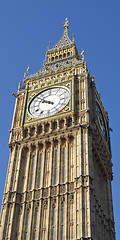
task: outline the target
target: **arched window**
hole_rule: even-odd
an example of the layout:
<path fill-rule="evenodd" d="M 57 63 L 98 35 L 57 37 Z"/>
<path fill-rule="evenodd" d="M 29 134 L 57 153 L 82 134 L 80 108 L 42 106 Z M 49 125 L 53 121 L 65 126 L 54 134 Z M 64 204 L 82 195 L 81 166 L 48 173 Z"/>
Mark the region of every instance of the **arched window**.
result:
<path fill-rule="evenodd" d="M 64 205 L 62 205 L 62 209 L 61 222 L 61 240 L 65 239 L 64 238 Z"/>
<path fill-rule="evenodd" d="M 38 210 L 37 208 L 35 215 L 35 219 L 34 232 L 34 240 L 36 240 L 37 227 L 38 217 Z"/>
<path fill-rule="evenodd" d="M 62 160 L 62 181 L 64 184 L 65 180 L 65 149 L 63 149 Z"/>
<path fill-rule="evenodd" d="M 54 182 L 55 186 L 57 182 L 57 171 L 58 157 L 58 153 L 56 149 L 55 154 L 55 178 Z"/>
<path fill-rule="evenodd" d="M 55 235 L 54 237 L 55 233 L 55 206 L 53 207 L 52 220 L 52 240 L 55 240 Z"/>
<path fill-rule="evenodd" d="M 29 217 L 30 213 L 28 212 L 27 211 L 26 223 L 26 227 L 25 236 L 25 240 L 28 240 L 28 233 L 29 221 Z"/>
<path fill-rule="evenodd" d="M 40 188 L 41 182 L 41 177 L 42 163 L 42 153 L 40 153 L 40 158 L 39 167 L 39 171 L 38 184 L 38 188 Z"/>
<path fill-rule="evenodd" d="M 34 170 L 35 160 L 35 156 L 33 154 L 32 161 L 31 174 L 31 179 L 30 186 L 30 190 L 32 190 L 33 186 L 33 178 Z"/>

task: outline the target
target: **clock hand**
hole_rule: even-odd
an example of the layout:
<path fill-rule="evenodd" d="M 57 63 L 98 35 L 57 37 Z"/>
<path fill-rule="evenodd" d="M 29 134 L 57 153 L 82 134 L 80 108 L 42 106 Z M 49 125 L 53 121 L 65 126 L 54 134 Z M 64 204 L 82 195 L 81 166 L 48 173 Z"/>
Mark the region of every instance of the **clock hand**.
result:
<path fill-rule="evenodd" d="M 45 103 L 52 104 L 53 106 L 54 102 L 42 99 L 42 101 L 40 102 Z"/>
<path fill-rule="evenodd" d="M 51 104 L 52 104 L 53 106 L 54 102 L 49 101 L 46 103 Z"/>

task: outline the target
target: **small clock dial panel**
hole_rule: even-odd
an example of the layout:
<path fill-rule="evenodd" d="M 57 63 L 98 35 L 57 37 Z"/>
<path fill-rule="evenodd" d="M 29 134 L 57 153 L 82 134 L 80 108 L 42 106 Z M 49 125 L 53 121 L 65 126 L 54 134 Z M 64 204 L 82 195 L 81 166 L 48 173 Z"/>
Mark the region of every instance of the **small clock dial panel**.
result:
<path fill-rule="evenodd" d="M 42 118 L 50 116 L 58 112 L 64 108 L 67 104 L 68 103 L 70 98 L 70 94 L 69 90 L 65 87 L 52 87 L 54 88 L 50 88 L 40 93 L 35 97 L 33 99 L 30 103 L 28 109 L 30 114 L 34 117 Z"/>
<path fill-rule="evenodd" d="M 100 129 L 105 140 L 107 143 L 107 133 L 104 119 L 102 113 L 102 112 L 99 105 L 97 99 L 96 102 L 96 114 Z"/>

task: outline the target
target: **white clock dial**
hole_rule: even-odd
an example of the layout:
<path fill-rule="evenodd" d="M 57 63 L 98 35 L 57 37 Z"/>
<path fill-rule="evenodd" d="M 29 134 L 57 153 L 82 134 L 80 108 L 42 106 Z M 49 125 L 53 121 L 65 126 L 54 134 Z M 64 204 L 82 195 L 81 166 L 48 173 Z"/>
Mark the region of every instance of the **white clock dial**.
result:
<path fill-rule="evenodd" d="M 29 106 L 29 112 L 33 117 L 37 117 L 41 118 L 50 116 L 58 112 L 66 106 L 70 98 L 70 94 L 69 90 L 65 87 L 52 87 L 54 88 L 47 89 L 40 93 L 35 97 L 33 99 L 30 103 Z"/>

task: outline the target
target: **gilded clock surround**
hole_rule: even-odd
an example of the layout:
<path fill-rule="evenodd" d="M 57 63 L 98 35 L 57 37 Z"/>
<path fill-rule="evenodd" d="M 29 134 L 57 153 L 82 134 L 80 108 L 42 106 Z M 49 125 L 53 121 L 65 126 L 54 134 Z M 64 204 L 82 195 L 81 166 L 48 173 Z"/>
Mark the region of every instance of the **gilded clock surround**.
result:
<path fill-rule="evenodd" d="M 111 150 L 110 146 L 109 123 L 108 114 L 104 108 L 100 97 L 95 86 L 94 77 L 91 77 L 84 59 L 84 51 L 82 48 L 80 56 L 77 50 L 74 39 L 71 41 L 68 34 L 69 22 L 66 17 L 64 27 L 64 31 L 60 40 L 54 47 L 50 48 L 50 43 L 45 58 L 43 68 L 39 70 L 34 74 L 28 75 L 29 65 L 27 68 L 27 72 L 24 76 L 24 86 L 22 87 L 20 81 L 17 93 L 14 94 L 16 101 L 10 133 L 9 145 L 10 151 L 10 156 L 2 206 L 0 227 L 1 233 L 1 240 L 9 239 L 10 240 L 37 240 L 41 239 L 48 240 L 72 240 L 97 240 L 104 239 L 115 240 L 115 234 L 112 201 L 111 182 L 113 178 L 112 173 Z M 32 99 L 40 92 L 53 87 L 62 86 L 69 88 L 71 95 L 68 105 L 57 114 L 41 119 L 31 117 L 28 112 L 28 106 Z M 98 102 L 103 116 L 107 131 L 108 141 L 105 141 L 96 116 L 95 107 L 96 98 Z"/>
<path fill-rule="evenodd" d="M 56 114 L 55 114 L 46 118 L 50 119 L 53 118 L 58 115 L 65 113 L 65 114 L 69 114 L 74 112 L 74 97 L 73 93 L 74 89 L 72 88 L 74 88 L 74 84 L 73 79 L 70 80 L 54 84 L 49 84 L 48 86 L 38 89 L 37 90 L 35 86 L 33 90 L 28 91 L 28 95 L 26 100 L 27 100 L 26 106 L 25 119 L 24 124 L 27 124 L 32 121 L 32 122 L 42 120 L 42 118 L 39 119 L 39 117 L 34 117 L 29 113 L 28 109 L 29 105 L 33 98 L 37 96 L 37 95 L 45 90 L 47 90 L 51 88 L 52 87 L 67 87 L 65 88 L 69 89 L 70 93 L 70 99 L 67 105 Z"/>

